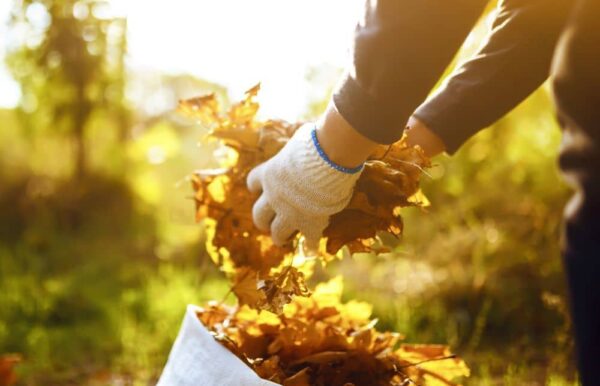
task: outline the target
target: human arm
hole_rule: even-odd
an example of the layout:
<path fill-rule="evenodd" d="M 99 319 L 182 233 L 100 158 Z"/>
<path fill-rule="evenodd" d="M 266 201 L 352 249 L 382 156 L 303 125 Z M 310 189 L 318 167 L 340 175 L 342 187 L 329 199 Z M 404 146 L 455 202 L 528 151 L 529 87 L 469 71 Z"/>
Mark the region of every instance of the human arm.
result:
<path fill-rule="evenodd" d="M 501 2 L 490 32 L 479 51 L 472 57 L 459 66 L 436 92 L 415 111 L 408 126 L 409 143 L 420 144 L 421 138 L 411 138 L 412 133 L 428 130 L 441 139 L 449 153 L 456 151 L 464 141 L 481 129 L 493 123 L 515 107 L 543 83 L 548 76 L 552 57 L 557 40 L 573 4 L 572 0 L 551 1 L 539 0 L 506 0 Z"/>
<path fill-rule="evenodd" d="M 447 150 L 452 153 L 467 139 L 481 129 L 491 124 L 511 110 L 542 84 L 548 75 L 551 60 L 556 42 L 573 4 L 572 0 L 549 2 L 542 0 L 505 0 L 500 3 L 490 32 L 478 52 L 458 67 L 437 91 L 414 112 L 408 123 L 406 132 L 409 144 L 421 146 L 430 157 Z M 337 148 L 345 148 L 335 146 L 335 135 L 331 134 L 332 151 Z M 395 132 L 402 126 L 398 125 L 396 130 L 387 129 L 390 133 Z M 372 129 L 365 125 L 364 133 Z M 342 154 L 339 160 L 345 160 Z"/>
<path fill-rule="evenodd" d="M 322 147 L 333 162 L 349 167 L 362 163 L 372 154 L 379 144 L 363 135 L 354 129 L 337 111 L 333 105 L 330 105 L 317 124 L 317 130 Z M 407 131 L 407 138 L 409 145 L 419 145 L 430 158 L 444 151 L 446 146 L 439 136 L 432 131 L 422 122 L 413 116 L 410 118 L 406 127 Z"/>
<path fill-rule="evenodd" d="M 368 2 L 364 20 L 357 25 L 352 66 L 340 84 L 327 112 L 316 126 L 315 135 L 311 143 L 312 128 L 303 127 L 275 157 L 252 170 L 247 179 L 250 190 L 261 194 L 253 209 L 253 220 L 258 227 L 270 232 L 275 243 L 282 244 L 298 229 L 314 245 L 327 225 L 330 216 L 343 209 L 350 199 L 354 185 L 360 174 L 362 164 L 377 143 L 392 143 L 400 137 L 407 119 L 432 88 L 466 37 L 485 5 L 486 0 L 459 0 L 451 2 L 444 0 L 381 0 Z M 354 169 L 351 173 L 341 171 L 340 167 Z"/>
<path fill-rule="evenodd" d="M 356 28 L 352 54 L 352 64 L 334 92 L 333 101 L 336 111 L 358 132 L 376 143 L 389 144 L 399 139 L 410 115 L 426 97 L 444 71 L 485 7 L 487 0 L 460 0 L 451 2 L 444 0 L 423 0 L 417 1 L 403 0 L 371 0 L 366 3 L 364 16 Z"/>

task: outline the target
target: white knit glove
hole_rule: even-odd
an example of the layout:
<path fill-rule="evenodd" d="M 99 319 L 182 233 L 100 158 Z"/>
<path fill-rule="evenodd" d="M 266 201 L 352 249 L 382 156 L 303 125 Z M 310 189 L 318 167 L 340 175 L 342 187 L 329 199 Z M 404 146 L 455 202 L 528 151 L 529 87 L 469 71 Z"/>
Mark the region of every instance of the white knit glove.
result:
<path fill-rule="evenodd" d="M 315 124 L 302 125 L 277 155 L 250 171 L 247 181 L 250 192 L 263 192 L 253 207 L 253 219 L 256 226 L 262 230 L 271 232 L 271 236 L 275 244 L 283 246 L 296 231 L 300 231 L 304 236 L 308 247 L 313 249 L 318 246 L 318 242 L 329 221 L 330 216 L 344 209 L 351 198 L 354 186 L 362 171 L 362 167 L 351 169 L 342 167 L 330 161 L 321 148 L 314 131 Z"/>

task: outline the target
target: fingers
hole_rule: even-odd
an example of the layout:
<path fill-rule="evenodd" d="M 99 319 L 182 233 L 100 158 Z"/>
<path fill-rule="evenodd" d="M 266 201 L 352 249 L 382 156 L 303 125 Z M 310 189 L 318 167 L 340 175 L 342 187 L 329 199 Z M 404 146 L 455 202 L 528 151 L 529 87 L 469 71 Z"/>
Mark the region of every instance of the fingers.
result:
<path fill-rule="evenodd" d="M 296 230 L 293 224 L 287 219 L 281 215 L 277 215 L 271 224 L 271 237 L 275 245 L 282 246 L 287 243 Z"/>
<path fill-rule="evenodd" d="M 298 229 L 304 235 L 305 241 L 305 246 L 312 251 L 318 250 L 320 239 L 324 230 L 328 224 L 328 218 L 313 218 L 303 224 L 298 226 L 296 221 L 291 221 L 288 216 L 276 213 L 271 206 L 268 201 L 265 194 L 262 194 L 252 208 L 253 220 L 257 228 L 266 232 L 270 231 L 271 237 L 275 245 L 282 246 L 286 244 Z"/>
<path fill-rule="evenodd" d="M 313 252 L 318 250 L 320 240 L 324 231 L 328 224 L 329 220 L 328 218 L 323 218 L 321 219 L 314 219 L 310 222 L 309 226 L 304 227 L 304 229 L 300 229 L 304 236 L 306 248 Z"/>
<path fill-rule="evenodd" d="M 262 179 L 263 169 L 264 163 L 256 167 L 250 171 L 247 177 L 247 186 L 250 192 L 254 193 L 258 193 L 262 191 Z"/>
<path fill-rule="evenodd" d="M 316 237 L 309 237 L 305 235 L 304 242 L 305 252 L 312 253 L 310 254 L 315 253 L 318 251 L 320 238 Z"/>
<path fill-rule="evenodd" d="M 298 213 L 297 209 L 283 205 L 278 205 L 278 208 L 282 210 L 282 213 L 276 213 L 263 190 L 264 167 L 265 163 L 256 167 L 248 174 L 246 183 L 249 190 L 254 193 L 258 193 L 263 192 L 254 205 L 252 209 L 252 213 L 253 221 L 257 228 L 265 232 L 270 232 L 274 244 L 280 246 L 285 245 L 290 239 L 294 233 L 298 230 L 304 234 L 306 246 L 316 251 L 323 231 L 326 227 L 328 222 L 328 218 L 313 218 L 302 221 L 303 213 Z"/>
<path fill-rule="evenodd" d="M 270 230 L 270 226 L 272 221 L 275 216 L 275 212 L 269 204 L 265 194 L 262 194 L 253 206 L 252 211 L 253 220 L 256 226 L 261 230 L 266 232 Z"/>

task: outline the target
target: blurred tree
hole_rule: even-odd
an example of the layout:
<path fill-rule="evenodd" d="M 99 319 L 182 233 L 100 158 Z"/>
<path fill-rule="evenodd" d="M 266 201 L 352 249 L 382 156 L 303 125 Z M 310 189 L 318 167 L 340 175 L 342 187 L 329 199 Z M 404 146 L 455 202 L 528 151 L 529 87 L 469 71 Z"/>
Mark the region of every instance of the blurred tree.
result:
<path fill-rule="evenodd" d="M 125 70 L 124 65 L 124 54 L 126 47 L 126 19 L 111 16 L 108 1 L 96 0 L 83 1 L 67 0 L 17 0 L 14 5 L 11 22 L 12 31 L 20 40 L 6 60 L 14 77 L 20 83 L 23 96 L 20 107 L 26 128 L 31 135 L 51 134 L 43 131 L 49 129 L 54 133 L 68 137 L 72 143 L 73 173 L 79 178 L 88 172 L 88 156 L 90 140 L 86 135 L 92 117 L 98 112 L 110 118 L 118 131 L 117 138 L 124 140 L 127 136 L 129 113 L 124 101 Z"/>

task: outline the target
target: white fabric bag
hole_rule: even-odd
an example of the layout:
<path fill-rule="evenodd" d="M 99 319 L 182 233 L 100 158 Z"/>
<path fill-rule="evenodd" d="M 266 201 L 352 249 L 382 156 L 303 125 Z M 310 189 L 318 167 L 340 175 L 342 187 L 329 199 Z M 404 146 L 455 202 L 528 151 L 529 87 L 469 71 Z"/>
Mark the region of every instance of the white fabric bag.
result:
<path fill-rule="evenodd" d="M 169 355 L 168 361 L 158 382 L 157 386 L 278 386 L 278 384 L 262 379 L 251 369 L 230 351 L 217 342 L 196 316 L 198 306 L 188 305 L 181 328 Z"/>

